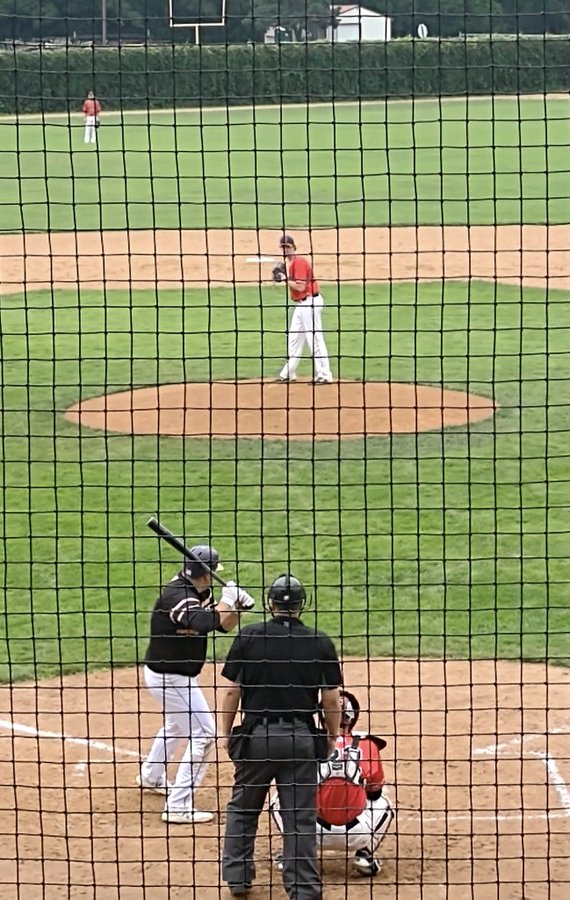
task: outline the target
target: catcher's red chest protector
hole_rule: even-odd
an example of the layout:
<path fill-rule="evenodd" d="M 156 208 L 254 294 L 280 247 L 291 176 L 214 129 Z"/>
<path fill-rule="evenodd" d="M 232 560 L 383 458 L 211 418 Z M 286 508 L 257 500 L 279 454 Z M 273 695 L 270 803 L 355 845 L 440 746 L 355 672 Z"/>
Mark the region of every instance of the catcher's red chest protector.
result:
<path fill-rule="evenodd" d="M 367 796 L 363 786 L 352 783 L 343 778 L 330 777 L 317 788 L 317 817 L 329 825 L 342 826 L 347 824 L 357 818 L 367 805 Z"/>
<path fill-rule="evenodd" d="M 320 766 L 320 783 L 317 789 L 317 814 L 320 820 L 332 826 L 344 826 L 358 817 L 367 805 L 368 799 L 367 793 L 380 790 L 384 784 L 384 775 L 380 752 L 386 745 L 385 741 L 373 735 L 360 736 L 347 734 L 338 738 L 335 756 Z"/>

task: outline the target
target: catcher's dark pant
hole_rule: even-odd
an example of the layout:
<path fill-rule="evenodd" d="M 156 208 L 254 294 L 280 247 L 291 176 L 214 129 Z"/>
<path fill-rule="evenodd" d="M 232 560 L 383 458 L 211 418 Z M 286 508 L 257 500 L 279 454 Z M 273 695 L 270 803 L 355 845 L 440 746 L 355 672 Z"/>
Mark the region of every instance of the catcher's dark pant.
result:
<path fill-rule="evenodd" d="M 240 888 L 252 883 L 255 877 L 254 848 L 258 822 L 271 782 L 275 778 L 283 821 L 283 881 L 290 900 L 316 900 L 322 896 L 322 885 L 316 858 L 316 792 L 318 764 L 315 758 L 314 737 L 304 722 L 280 722 L 257 725 L 244 745 L 243 757 L 236 762 L 233 792 L 228 805 L 222 868 L 223 879 L 232 887 Z"/>

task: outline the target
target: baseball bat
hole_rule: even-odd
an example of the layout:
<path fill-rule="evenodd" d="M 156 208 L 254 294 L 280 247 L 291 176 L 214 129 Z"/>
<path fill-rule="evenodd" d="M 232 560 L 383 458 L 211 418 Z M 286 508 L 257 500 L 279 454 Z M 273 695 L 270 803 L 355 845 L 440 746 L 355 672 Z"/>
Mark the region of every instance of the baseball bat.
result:
<path fill-rule="evenodd" d="M 183 540 L 175 535 L 155 517 L 153 515 L 146 523 L 149 528 L 158 536 L 184 556 L 196 562 L 216 581 L 221 585 L 225 587 L 227 582 L 211 569 L 202 561 L 192 553 L 191 549 L 187 547 Z"/>

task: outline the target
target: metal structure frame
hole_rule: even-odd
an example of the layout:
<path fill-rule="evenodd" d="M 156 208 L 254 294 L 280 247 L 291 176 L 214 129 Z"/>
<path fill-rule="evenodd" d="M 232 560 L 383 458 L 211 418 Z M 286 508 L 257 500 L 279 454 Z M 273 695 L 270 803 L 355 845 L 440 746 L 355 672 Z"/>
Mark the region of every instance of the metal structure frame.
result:
<path fill-rule="evenodd" d="M 226 23 L 226 6 L 227 0 L 221 0 L 221 21 L 217 22 L 206 22 L 208 23 L 193 22 L 175 23 L 173 20 L 173 6 L 174 0 L 169 0 L 169 24 L 171 28 L 195 28 L 195 44 L 200 44 L 200 28 L 223 27 Z"/>

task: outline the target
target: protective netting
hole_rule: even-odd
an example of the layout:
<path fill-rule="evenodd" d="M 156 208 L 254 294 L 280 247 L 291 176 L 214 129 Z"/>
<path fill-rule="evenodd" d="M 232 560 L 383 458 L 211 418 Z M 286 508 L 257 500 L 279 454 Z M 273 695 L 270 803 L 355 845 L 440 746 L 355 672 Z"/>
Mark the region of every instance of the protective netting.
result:
<path fill-rule="evenodd" d="M 0 0 L 0 302 L 2 605 L 0 648 L 0 842 L 2 900 L 223 898 L 230 876 L 220 866 L 235 771 L 224 746 L 229 682 L 220 673 L 235 636 L 246 623 L 272 621 L 263 603 L 273 579 L 287 572 L 302 580 L 309 601 L 301 620 L 329 635 L 341 660 L 345 687 L 360 703 L 359 731 L 384 738 L 383 779 L 362 772 L 368 805 L 339 832 L 319 824 L 318 865 L 327 898 L 557 900 L 568 895 L 570 814 L 569 693 L 570 172 L 569 51 L 570 14 L 564 0 L 547 0 L 545 10 L 523 0 L 418 0 L 337 6 L 321 0 Z M 156 673 L 172 651 L 159 644 L 144 664 L 155 598 L 183 566 L 179 552 L 145 527 L 151 514 L 187 543 L 218 550 L 225 579 L 234 580 L 257 600 L 229 635 L 214 631 L 196 687 L 189 661 L 203 652 L 196 631 L 221 623 L 206 606 L 196 611 L 185 581 L 171 584 L 167 621 L 180 645 L 172 683 Z M 244 853 L 244 887 L 253 879 L 252 896 L 313 900 L 321 891 L 307 874 L 306 847 L 298 821 L 294 877 L 281 873 L 279 820 L 264 807 L 258 822 L 254 876 Z M 269 650 L 265 681 L 279 695 L 279 666 Z M 138 786 L 156 786 L 165 774 L 177 784 L 166 799 Z M 297 813 L 307 802 L 306 785 L 291 782 Z"/>

